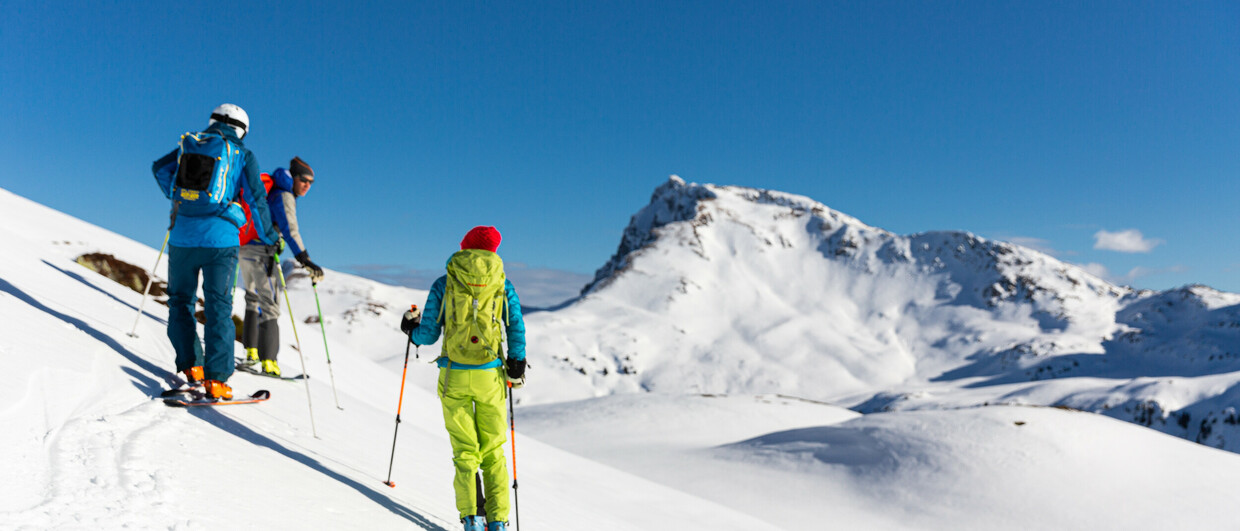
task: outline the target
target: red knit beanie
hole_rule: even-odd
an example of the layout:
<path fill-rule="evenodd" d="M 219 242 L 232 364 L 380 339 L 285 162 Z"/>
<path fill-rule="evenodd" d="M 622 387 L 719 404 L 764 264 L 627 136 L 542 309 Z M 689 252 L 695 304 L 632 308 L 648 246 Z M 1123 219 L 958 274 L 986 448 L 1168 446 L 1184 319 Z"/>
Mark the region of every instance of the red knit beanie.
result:
<path fill-rule="evenodd" d="M 465 236 L 461 242 L 461 249 L 476 249 L 487 250 L 492 252 L 496 251 L 501 242 L 501 235 L 495 227 L 491 226 L 477 226 L 470 230 Z"/>

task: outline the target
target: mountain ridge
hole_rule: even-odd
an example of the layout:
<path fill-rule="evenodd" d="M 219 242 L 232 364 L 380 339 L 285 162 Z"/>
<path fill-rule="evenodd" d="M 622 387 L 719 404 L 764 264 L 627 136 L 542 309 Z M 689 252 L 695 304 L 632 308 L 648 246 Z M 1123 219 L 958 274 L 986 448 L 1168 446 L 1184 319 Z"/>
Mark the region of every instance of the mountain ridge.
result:
<path fill-rule="evenodd" d="M 1080 383 L 1089 378 L 1219 377 L 1240 368 L 1230 362 L 1240 355 L 1240 296 L 1199 285 L 1157 292 L 1113 285 L 1082 268 L 1029 248 L 960 231 L 933 231 L 903 236 L 869 225 L 807 197 L 762 189 L 691 183 L 673 175 L 655 189 L 648 204 L 633 215 L 615 252 L 575 301 L 550 314 L 534 316 L 550 338 L 534 341 L 534 348 L 558 353 L 551 360 L 559 383 L 580 389 L 557 396 L 557 400 L 633 391 L 728 393 L 777 393 L 849 404 L 861 411 L 965 405 L 1028 400 L 1027 395 L 1003 387 L 1055 380 L 1058 392 L 1039 391 L 1039 404 L 1077 407 L 1144 424 L 1150 406 L 1117 414 L 1115 401 L 1088 399 Z M 1193 404 L 1175 404 L 1153 393 L 1122 402 L 1156 403 L 1160 418 L 1177 427 L 1178 411 Z M 1165 430 L 1182 437 L 1197 438 L 1187 428 Z M 1236 404 L 1222 399 L 1216 417 Z M 1220 394 L 1201 397 L 1212 404 Z"/>

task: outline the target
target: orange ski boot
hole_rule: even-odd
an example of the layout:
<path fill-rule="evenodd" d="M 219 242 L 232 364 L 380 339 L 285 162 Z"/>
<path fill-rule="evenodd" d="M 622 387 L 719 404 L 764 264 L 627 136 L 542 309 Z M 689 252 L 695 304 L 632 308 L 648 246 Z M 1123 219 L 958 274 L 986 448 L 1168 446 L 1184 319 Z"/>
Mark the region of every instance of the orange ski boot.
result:
<path fill-rule="evenodd" d="M 204 380 L 204 370 L 202 366 L 195 366 L 183 371 L 187 384 L 194 386 L 200 383 Z"/>
<path fill-rule="evenodd" d="M 215 399 L 230 400 L 233 398 L 231 386 L 223 382 L 215 380 L 206 380 L 205 385 L 205 390 L 208 397 Z"/>

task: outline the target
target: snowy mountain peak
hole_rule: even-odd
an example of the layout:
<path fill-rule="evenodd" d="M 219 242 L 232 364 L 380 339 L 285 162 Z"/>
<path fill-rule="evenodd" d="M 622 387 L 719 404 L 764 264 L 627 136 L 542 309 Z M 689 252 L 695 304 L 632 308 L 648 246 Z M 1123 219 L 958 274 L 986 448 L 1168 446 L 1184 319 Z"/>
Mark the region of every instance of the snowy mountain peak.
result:
<path fill-rule="evenodd" d="M 1078 267 L 1067 264 L 1035 250 L 958 231 L 937 231 L 902 237 L 866 224 L 807 197 L 775 191 L 743 187 L 690 183 L 674 175 L 654 190 L 649 204 L 632 216 L 614 256 L 596 272 L 594 281 L 583 289 L 583 295 L 599 291 L 633 267 L 644 253 L 667 254 L 675 247 L 693 251 L 685 263 L 669 264 L 676 270 L 686 269 L 682 276 L 699 276 L 694 262 L 750 260 L 754 255 L 741 249 L 800 249 L 808 260 L 830 260 L 868 276 L 901 269 L 904 273 L 941 279 L 938 297 L 988 310 L 1006 302 L 1032 303 L 1049 328 L 1063 329 L 1077 302 L 1099 298 L 1112 299 L 1131 294 L 1131 289 L 1113 286 Z M 706 241 L 727 243 L 708 247 Z"/>
<path fill-rule="evenodd" d="M 1172 433 L 1189 438 L 1220 437 L 1220 431 L 1168 421 L 1177 415 L 1226 420 L 1231 398 L 1204 392 L 1187 401 L 1164 381 L 1105 398 L 1105 379 L 1171 375 L 1208 378 L 1240 371 L 1240 296 L 1196 285 L 1165 292 L 1138 291 L 1110 284 L 1081 268 L 1035 250 L 958 231 L 937 231 L 903 236 L 873 227 L 806 197 L 769 190 L 690 183 L 674 175 L 653 192 L 650 203 L 634 214 L 615 253 L 576 302 L 558 311 L 536 315 L 541 337 L 530 349 L 549 353 L 556 391 L 531 391 L 533 401 L 634 391 L 725 393 L 774 393 L 847 403 L 863 411 L 1006 403 L 1068 405 L 1143 423 L 1157 416 Z"/>

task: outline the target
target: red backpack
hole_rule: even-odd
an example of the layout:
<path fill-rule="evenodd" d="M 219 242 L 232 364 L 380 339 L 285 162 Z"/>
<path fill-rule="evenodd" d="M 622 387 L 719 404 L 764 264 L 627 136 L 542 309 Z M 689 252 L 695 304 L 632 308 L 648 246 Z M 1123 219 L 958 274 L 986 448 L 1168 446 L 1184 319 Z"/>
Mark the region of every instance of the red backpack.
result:
<path fill-rule="evenodd" d="M 245 214 L 246 220 L 245 224 L 239 228 L 239 245 L 243 246 L 253 240 L 258 238 L 252 217 L 251 208 L 242 193 L 240 199 L 240 204 L 243 208 Z M 264 172 L 259 175 L 261 179 L 268 195 L 269 195 L 273 187 L 274 182 L 272 178 L 269 174 Z"/>

